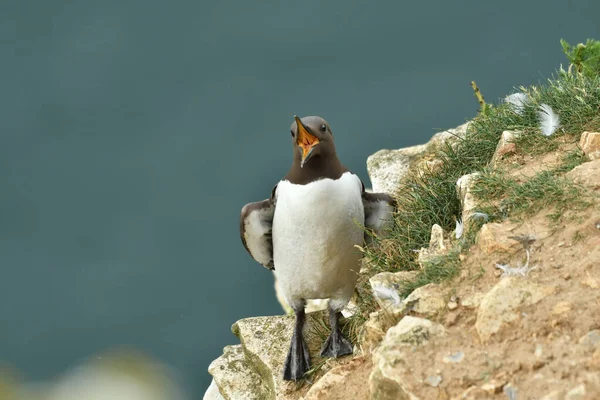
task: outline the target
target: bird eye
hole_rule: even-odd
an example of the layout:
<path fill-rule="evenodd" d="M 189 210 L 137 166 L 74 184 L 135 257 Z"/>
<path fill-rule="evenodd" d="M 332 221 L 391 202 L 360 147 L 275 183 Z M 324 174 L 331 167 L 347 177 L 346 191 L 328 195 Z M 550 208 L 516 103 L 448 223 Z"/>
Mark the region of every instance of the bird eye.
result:
<path fill-rule="evenodd" d="M 294 133 L 293 130 L 290 130 L 291 136 L 294 137 Z"/>
<path fill-rule="evenodd" d="M 320 131 L 322 132 L 326 132 L 327 128 L 325 124 L 324 124 L 320 126 Z"/>

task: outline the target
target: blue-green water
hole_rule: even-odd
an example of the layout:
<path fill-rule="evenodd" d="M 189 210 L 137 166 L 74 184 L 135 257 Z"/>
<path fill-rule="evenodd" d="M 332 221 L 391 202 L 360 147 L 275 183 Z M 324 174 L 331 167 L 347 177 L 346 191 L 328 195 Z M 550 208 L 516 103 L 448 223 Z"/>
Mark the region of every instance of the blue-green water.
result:
<path fill-rule="evenodd" d="M 0 249 L 0 360 L 11 363 L 30 380 L 49 379 L 90 354 L 120 345 L 132 345 L 179 369 L 190 389 L 198 398 L 211 380 L 205 369 L 226 344 L 236 343 L 229 326 L 241 317 L 279 313 L 270 273 L 249 258 L 238 239 L 239 210 L 247 202 L 265 198 L 292 161 L 288 128 L 294 115 L 322 115 L 332 124 L 341 160 L 367 182 L 366 157 L 381 148 L 395 148 L 422 143 L 437 131 L 455 126 L 475 115 L 478 106 L 468 82 L 476 80 L 487 100 L 495 100 L 519 85 L 537 83 L 566 61 L 558 45 L 561 36 L 573 43 L 599 36 L 600 1 L 497 2 L 467 1 L 387 2 L 340 1 L 320 2 L 177 1 L 169 2 L 130 0 L 87 2 L 28 0 L 0 2 Z"/>

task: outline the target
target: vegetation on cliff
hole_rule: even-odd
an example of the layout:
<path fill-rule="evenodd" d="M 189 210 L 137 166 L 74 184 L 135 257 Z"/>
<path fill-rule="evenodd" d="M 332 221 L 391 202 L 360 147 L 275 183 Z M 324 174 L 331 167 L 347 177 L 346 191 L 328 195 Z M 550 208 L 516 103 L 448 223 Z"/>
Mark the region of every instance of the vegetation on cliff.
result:
<path fill-rule="evenodd" d="M 585 158 L 578 148 L 568 152 L 562 163 L 553 170 L 537 174 L 523 183 L 489 167 L 502 133 L 507 130 L 520 132 L 515 141 L 517 154 L 524 157 L 540 155 L 555 150 L 565 142 L 576 143 L 584 130 L 600 130 L 600 42 L 591 40 L 573 47 L 561 40 L 562 48 L 571 63 L 566 71 L 561 68 L 543 84 L 516 88 L 523 101 L 518 106 L 506 100 L 493 105 L 484 102 L 482 95 L 478 96 L 481 108 L 477 116 L 472 120 L 465 135 L 441 146 L 435 156 L 442 163 L 434 168 L 417 169 L 404 178 L 395 194 L 399 205 L 394 227 L 386 237 L 376 237 L 372 245 L 362 249 L 370 270 L 362 275 L 357 286 L 358 310 L 350 321 L 349 330 L 356 335 L 361 325 L 377 307 L 368 279 L 379 272 L 419 271 L 415 278 L 401 283 L 400 296 L 405 297 L 416 288 L 432 282 L 437 283 L 456 276 L 461 268 L 459 258 L 473 243 L 479 227 L 487 220 L 500 220 L 511 218 L 546 207 L 554 207 L 554 218 L 559 219 L 566 209 L 584 209 L 588 204 L 580 187 L 559 176 L 583 162 Z M 418 263 L 418 249 L 428 247 L 432 225 L 438 224 L 447 232 L 454 231 L 461 218 L 461 204 L 456 192 L 456 182 L 461 176 L 475 172 L 482 172 L 477 197 L 489 205 L 480 211 L 486 213 L 486 218 L 473 219 L 464 236 L 454 242 L 453 249 L 444 256 L 430 259 L 423 263 Z M 549 105 L 560 120 L 557 130 L 550 136 L 541 135 L 543 114 Z"/>

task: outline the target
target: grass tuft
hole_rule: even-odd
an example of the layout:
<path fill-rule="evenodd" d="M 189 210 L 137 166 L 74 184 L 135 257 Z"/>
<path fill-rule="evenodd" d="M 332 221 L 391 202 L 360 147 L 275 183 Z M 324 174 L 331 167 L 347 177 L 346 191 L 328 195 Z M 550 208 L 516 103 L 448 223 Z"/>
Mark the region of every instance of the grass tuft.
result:
<path fill-rule="evenodd" d="M 591 204 L 584 188 L 561 176 L 555 171 L 542 171 L 525 182 L 519 183 L 515 178 L 492 172 L 487 171 L 480 176 L 472 192 L 483 205 L 488 205 L 497 210 L 489 213 L 499 219 L 504 219 L 509 216 L 516 221 L 525 217 L 534 215 L 542 209 L 552 210 L 548 217 L 553 221 L 557 221 L 568 211 L 577 211 L 585 209 Z"/>
<path fill-rule="evenodd" d="M 587 157 L 579 147 L 574 150 L 567 152 L 563 158 L 561 165 L 554 170 L 555 173 L 564 173 L 569 171 L 587 161 L 589 161 Z"/>
<path fill-rule="evenodd" d="M 457 247 L 445 255 L 433 257 L 427 260 L 423 263 L 423 267 L 415 279 L 411 281 L 407 281 L 400 285 L 399 291 L 402 298 L 408 296 L 411 292 L 420 287 L 430 283 L 439 283 L 445 280 L 455 277 L 458 273 L 460 269 L 460 262 L 459 257 L 461 248 Z"/>

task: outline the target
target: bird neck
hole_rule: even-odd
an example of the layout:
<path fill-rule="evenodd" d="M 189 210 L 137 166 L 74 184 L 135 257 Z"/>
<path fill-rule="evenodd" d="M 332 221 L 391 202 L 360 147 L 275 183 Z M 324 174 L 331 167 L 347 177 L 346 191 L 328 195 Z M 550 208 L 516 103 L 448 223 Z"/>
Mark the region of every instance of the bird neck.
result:
<path fill-rule="evenodd" d="M 336 180 L 340 178 L 343 173 L 347 171 L 347 170 L 340 162 L 336 154 L 331 154 L 326 157 L 319 155 L 314 156 L 301 167 L 300 157 L 295 157 L 292 165 L 285 179 L 294 184 L 299 184 L 303 185 L 318 180 L 328 178 Z"/>

